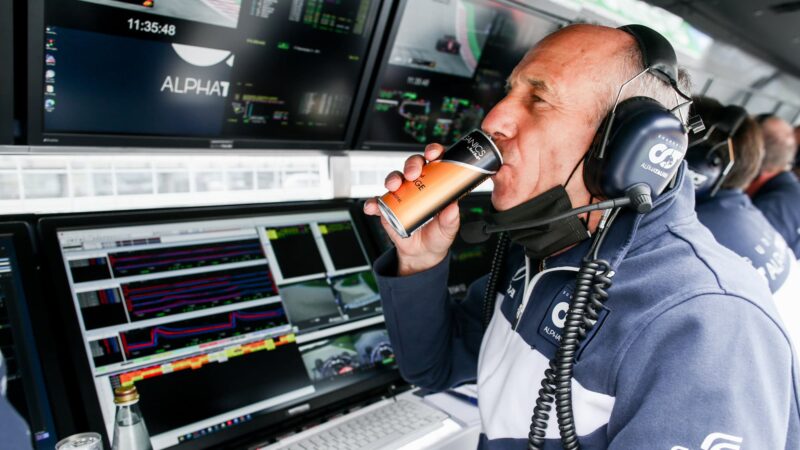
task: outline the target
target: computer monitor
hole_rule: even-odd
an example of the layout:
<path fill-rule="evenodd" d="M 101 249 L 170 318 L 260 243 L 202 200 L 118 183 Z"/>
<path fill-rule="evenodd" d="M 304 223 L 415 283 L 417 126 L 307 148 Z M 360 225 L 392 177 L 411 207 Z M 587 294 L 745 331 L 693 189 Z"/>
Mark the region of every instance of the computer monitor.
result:
<path fill-rule="evenodd" d="M 486 242 L 475 244 L 466 243 L 458 234 L 450 250 L 450 266 L 448 282 L 448 288 L 452 299 L 460 300 L 466 297 L 468 287 L 473 282 L 490 271 L 491 263 L 497 244 L 497 235 L 493 235 Z M 491 211 L 491 196 L 487 193 L 473 193 L 459 200 L 461 224 L 484 219 Z M 378 252 L 382 253 L 390 249 L 393 245 L 381 224 L 379 218 L 373 216 L 367 219 L 369 233 Z"/>
<path fill-rule="evenodd" d="M 237 148 L 343 148 L 353 135 L 354 110 L 376 49 L 371 50 L 373 35 L 388 14 L 390 2 L 375 0 L 308 0 L 290 1 L 258 0 L 210 0 L 183 2 L 168 0 L 30 0 L 31 67 L 30 141 L 31 145 L 84 145 Z"/>
<path fill-rule="evenodd" d="M 425 143 L 436 142 L 448 145 L 458 140 L 462 135 L 479 126 L 484 116 L 504 95 L 506 79 L 527 50 L 546 35 L 558 28 L 562 21 L 544 16 L 522 6 L 511 6 L 511 2 L 467 0 L 405 0 L 401 4 L 377 78 L 367 105 L 357 144 L 359 149 L 398 150 L 419 150 Z"/>
<path fill-rule="evenodd" d="M 291 416 L 314 411 L 334 398 L 340 398 L 398 380 L 392 348 L 384 327 L 381 303 L 364 242 L 349 202 L 264 209 L 213 209 L 48 219 L 40 222 L 47 248 L 62 277 L 64 295 L 57 300 L 67 307 L 75 338 L 70 345 L 82 367 L 79 382 L 86 388 L 85 405 L 94 416 L 89 424 L 110 437 L 114 414 L 113 388 L 133 384 L 141 395 L 140 405 L 154 448 L 210 448 Z"/>
<path fill-rule="evenodd" d="M 0 349 L 6 362 L 7 387 L 6 396 L 10 403 L 26 421 L 32 436 L 34 448 L 43 450 L 53 448 L 58 439 L 42 366 L 36 338 L 43 339 L 46 331 L 41 329 L 41 322 L 35 328 L 31 315 L 31 306 L 37 293 L 31 283 L 39 279 L 36 267 L 32 262 L 33 249 L 30 239 L 30 229 L 25 223 L 0 223 Z M 54 366 L 48 368 L 54 371 Z"/>

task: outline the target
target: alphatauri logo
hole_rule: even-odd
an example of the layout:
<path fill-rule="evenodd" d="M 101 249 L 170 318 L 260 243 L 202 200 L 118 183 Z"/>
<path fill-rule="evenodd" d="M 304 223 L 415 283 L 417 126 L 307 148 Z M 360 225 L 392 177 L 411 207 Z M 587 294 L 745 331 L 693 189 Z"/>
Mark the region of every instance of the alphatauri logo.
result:
<path fill-rule="evenodd" d="M 555 308 L 552 309 L 551 319 L 554 325 L 560 329 L 563 329 L 564 325 L 565 325 L 567 313 L 569 309 L 569 303 L 565 302 L 562 302 L 557 304 Z"/>
<path fill-rule="evenodd" d="M 742 437 L 735 436 L 717 432 L 715 432 L 708 435 L 704 440 L 700 448 L 702 450 L 741 450 L 741 445 L 743 441 Z M 687 448 L 680 446 L 675 446 L 670 450 L 691 450 Z"/>
<path fill-rule="evenodd" d="M 663 143 L 657 143 L 649 150 L 649 158 L 651 163 L 657 165 L 663 169 L 668 170 L 675 166 L 683 158 L 683 152 L 669 147 Z"/>

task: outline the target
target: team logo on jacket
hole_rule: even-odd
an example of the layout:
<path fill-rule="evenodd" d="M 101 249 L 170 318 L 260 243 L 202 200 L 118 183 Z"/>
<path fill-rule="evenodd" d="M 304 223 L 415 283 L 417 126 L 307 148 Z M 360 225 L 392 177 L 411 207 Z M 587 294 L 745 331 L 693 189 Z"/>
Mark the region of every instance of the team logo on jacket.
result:
<path fill-rule="evenodd" d="M 702 450 L 740 450 L 744 438 L 736 436 L 715 432 L 708 435 L 704 440 L 700 448 Z M 690 449 L 680 446 L 675 446 L 670 450 L 690 450 Z"/>
<path fill-rule="evenodd" d="M 557 294 L 549 306 L 548 311 L 539 327 L 539 334 L 556 347 L 559 346 L 562 339 L 562 330 L 565 324 L 568 310 L 573 295 L 571 291 L 565 288 Z"/>

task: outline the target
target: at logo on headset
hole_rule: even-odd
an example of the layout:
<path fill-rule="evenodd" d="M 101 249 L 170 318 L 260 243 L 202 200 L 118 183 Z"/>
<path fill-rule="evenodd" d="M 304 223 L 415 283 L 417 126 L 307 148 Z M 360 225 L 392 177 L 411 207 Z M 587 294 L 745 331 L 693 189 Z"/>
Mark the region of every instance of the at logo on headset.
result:
<path fill-rule="evenodd" d="M 670 147 L 663 143 L 657 143 L 649 150 L 649 158 L 651 163 L 657 165 L 661 168 L 667 170 L 672 168 L 683 159 L 684 152 Z"/>

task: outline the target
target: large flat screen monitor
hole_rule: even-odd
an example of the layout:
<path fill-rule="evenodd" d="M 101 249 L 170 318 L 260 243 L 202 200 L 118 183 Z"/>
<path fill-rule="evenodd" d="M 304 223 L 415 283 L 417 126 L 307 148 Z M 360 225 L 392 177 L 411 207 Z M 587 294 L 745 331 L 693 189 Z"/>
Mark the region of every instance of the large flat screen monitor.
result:
<path fill-rule="evenodd" d="M 374 0 L 196 0 L 30 0 L 31 78 L 30 133 L 32 145 L 82 145 L 238 148 L 343 148 L 351 136 L 355 106 L 374 51 L 370 51 L 379 18 L 386 16 L 389 2 Z"/>
<path fill-rule="evenodd" d="M 297 210 L 245 215 L 218 213 L 195 219 L 124 215 L 43 221 L 42 227 L 51 255 L 66 279 L 60 301 L 67 304 L 75 335 L 71 346 L 84 370 L 79 381 L 86 386 L 86 408 L 97 415 L 92 425 L 111 436 L 114 418 L 113 388 L 133 384 L 141 395 L 140 405 L 155 448 L 215 448 L 223 442 L 297 414 L 309 412 L 332 396 L 341 397 L 398 380 L 393 351 L 383 324 L 381 302 L 362 237 L 347 203 L 334 208 L 318 204 Z"/>
<path fill-rule="evenodd" d="M 34 260 L 30 229 L 24 222 L 0 223 L 0 350 L 6 363 L 7 386 L 1 386 L 11 404 L 27 423 L 32 437 L 33 449 L 53 449 L 58 439 L 46 381 L 53 381 L 52 377 L 45 379 L 40 350 L 41 340 L 49 338 L 42 322 L 32 319 L 32 310 L 42 303 L 34 284 L 41 281 Z M 56 375 L 57 369 L 53 364 L 46 368 Z"/>
<path fill-rule="evenodd" d="M 519 6 L 510 6 L 510 2 L 467 0 L 406 0 L 400 6 L 379 73 L 367 105 L 357 144 L 359 149 L 400 150 L 419 150 L 425 143 L 436 142 L 449 145 L 471 130 L 478 127 L 486 113 L 504 96 L 506 79 L 528 49 L 563 23 Z"/>

